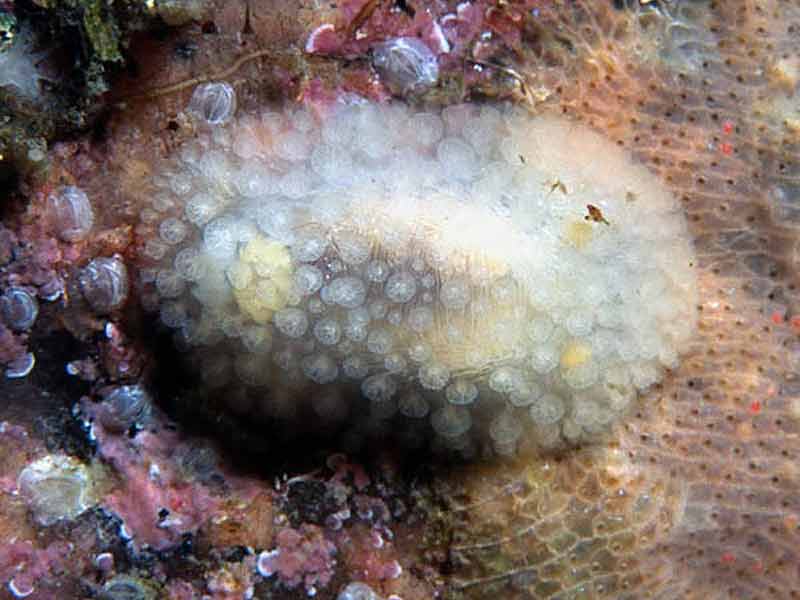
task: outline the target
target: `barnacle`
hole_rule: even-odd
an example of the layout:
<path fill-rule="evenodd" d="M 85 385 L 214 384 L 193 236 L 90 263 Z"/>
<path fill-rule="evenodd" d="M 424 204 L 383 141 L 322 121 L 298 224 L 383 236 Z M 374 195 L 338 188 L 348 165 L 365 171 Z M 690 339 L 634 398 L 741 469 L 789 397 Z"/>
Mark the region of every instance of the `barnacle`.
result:
<path fill-rule="evenodd" d="M 373 64 L 384 82 L 394 94 L 405 95 L 421 92 L 436 84 L 439 74 L 437 58 L 424 42 L 416 38 L 406 37 L 398 37 L 376 45 L 373 51 Z"/>
<path fill-rule="evenodd" d="M 24 331 L 30 329 L 36 321 L 39 309 L 37 300 L 33 295 L 23 288 L 16 287 L 12 287 L 5 292 L 0 299 L 0 309 L 7 325 L 12 329 L 19 331 Z"/>
<path fill-rule="evenodd" d="M 75 518 L 91 506 L 91 477 L 87 468 L 74 458 L 60 454 L 52 454 L 32 462 L 20 472 L 17 483 L 21 494 L 28 504 L 36 521 L 42 525 L 48 526 L 62 520 Z"/>
<path fill-rule="evenodd" d="M 27 376 L 34 369 L 36 362 L 35 354 L 27 352 L 8 363 L 6 367 L 5 374 L 6 378 L 12 379 L 23 378 Z"/>
<path fill-rule="evenodd" d="M 103 600 L 152 600 L 157 597 L 157 590 L 148 582 L 135 577 L 121 575 L 113 578 L 106 583 L 98 596 Z"/>
<path fill-rule="evenodd" d="M 370 586 L 365 583 L 359 582 L 354 582 L 349 584 L 341 591 L 337 597 L 337 600 L 380 600 L 380 597 Z"/>
<path fill-rule="evenodd" d="M 198 85 L 193 93 L 189 108 L 190 112 L 194 113 L 211 125 L 215 125 L 223 123 L 230 119 L 236 109 L 236 97 L 233 88 L 227 82 L 211 82 Z"/>
<path fill-rule="evenodd" d="M 48 199 L 48 208 L 53 225 L 60 238 L 67 242 L 76 242 L 86 238 L 94 223 L 94 212 L 90 201 L 87 195 L 81 188 L 74 186 L 63 186 L 51 194 Z"/>
<path fill-rule="evenodd" d="M 79 278 L 82 293 L 94 310 L 99 313 L 107 313 L 119 308 L 126 301 L 128 293 L 128 276 L 126 266 L 120 258 L 108 258 L 102 257 L 93 259 L 81 272 Z"/>
<path fill-rule="evenodd" d="M 120 385 L 105 391 L 102 398 L 105 410 L 99 412 L 99 418 L 103 425 L 110 430 L 125 430 L 139 423 L 149 415 L 151 408 L 151 398 L 147 391 L 140 385 Z"/>

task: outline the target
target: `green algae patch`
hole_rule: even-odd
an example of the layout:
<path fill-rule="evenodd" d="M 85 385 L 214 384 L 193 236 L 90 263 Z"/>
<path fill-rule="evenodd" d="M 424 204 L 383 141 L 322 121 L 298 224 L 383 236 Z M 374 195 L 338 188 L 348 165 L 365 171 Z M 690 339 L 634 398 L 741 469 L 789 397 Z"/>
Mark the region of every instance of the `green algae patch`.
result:
<path fill-rule="evenodd" d="M 100 0 L 90 0 L 85 2 L 83 8 L 84 12 L 83 21 L 86 33 L 96 54 L 102 61 L 119 62 L 123 60 L 119 45 L 120 32 L 115 19 L 104 14 L 104 8 Z"/>

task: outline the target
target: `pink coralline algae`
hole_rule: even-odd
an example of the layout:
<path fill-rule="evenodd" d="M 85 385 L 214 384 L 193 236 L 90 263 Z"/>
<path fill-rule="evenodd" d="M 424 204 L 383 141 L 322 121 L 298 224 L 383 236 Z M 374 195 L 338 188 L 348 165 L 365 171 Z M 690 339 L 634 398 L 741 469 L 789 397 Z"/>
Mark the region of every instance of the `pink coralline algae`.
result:
<path fill-rule="evenodd" d="M 198 600 L 200 596 L 192 584 L 184 580 L 173 580 L 168 585 L 166 591 L 166 598 L 169 600 Z"/>
<path fill-rule="evenodd" d="M 49 596 L 35 594 L 39 582 L 44 578 L 53 576 L 67 569 L 72 551 L 70 544 L 63 542 L 56 542 L 43 549 L 38 549 L 29 541 L 13 542 L 0 546 L 0 581 L 4 582 L 7 590 L 16 598 L 45 598 Z"/>
<path fill-rule="evenodd" d="M 61 294 L 63 290 L 63 280 L 59 272 L 64 263 L 68 263 L 78 258 L 78 250 L 51 237 L 41 223 L 25 225 L 21 228 L 20 237 L 26 241 L 15 249 L 15 259 L 7 268 L 9 282 L 13 284 L 34 286 L 38 288 L 40 297 L 46 300 L 56 300 Z"/>
<path fill-rule="evenodd" d="M 310 594 L 318 588 L 327 586 L 334 574 L 336 546 L 326 538 L 322 529 L 314 525 L 302 524 L 299 529 L 288 527 L 281 530 L 276 537 L 276 548 L 271 551 L 261 553 L 258 558 L 257 567 L 259 574 L 265 577 L 276 575 L 281 583 L 291 589 L 303 585 Z"/>
<path fill-rule="evenodd" d="M 0 598 L 28 598 L 32 600 L 49 600 L 59 597 L 68 597 L 55 594 L 55 589 L 65 580 L 86 569 L 86 557 L 95 539 L 90 535 L 73 539 L 65 539 L 58 531 L 37 535 L 34 525 L 41 525 L 42 507 L 29 504 L 29 496 L 20 487 L 19 479 L 24 479 L 24 473 L 34 465 L 47 461 L 47 457 L 37 459 L 46 452 L 40 442 L 31 436 L 25 427 L 4 421 L 0 425 L 0 531 L 5 541 L 0 546 Z M 58 496 L 61 490 L 53 489 L 51 496 Z M 47 492 L 40 488 L 36 493 Z M 64 515 L 71 519 L 75 514 Z M 67 505 L 66 514 L 71 511 Z"/>
<path fill-rule="evenodd" d="M 203 448 L 172 429 L 162 413 L 151 406 L 148 394 L 139 386 L 120 386 L 103 391 L 104 402 L 95 403 L 85 398 L 81 404 L 81 415 L 91 423 L 91 430 L 97 444 L 97 456 L 113 468 L 120 484 L 99 501 L 102 507 L 122 520 L 121 535 L 130 540 L 131 547 L 135 552 L 143 549 L 166 550 L 178 546 L 187 535 L 194 534 L 205 525 L 231 516 L 230 506 L 238 502 L 247 507 L 260 490 L 251 480 L 225 473 L 226 491 L 224 497 L 189 461 L 208 463 Z M 147 427 L 129 436 L 130 428 L 140 428 Z M 202 469 L 215 468 L 206 464 Z"/>
<path fill-rule="evenodd" d="M 406 588 L 414 578 L 401 566 L 393 528 L 403 528 L 400 519 L 407 513 L 384 480 L 372 481 L 362 467 L 342 454 L 334 454 L 327 459 L 326 465 L 330 472 L 326 477 L 321 472 L 295 477 L 278 488 L 279 495 L 277 503 L 290 518 L 291 525 L 280 530 L 272 547 L 258 554 L 256 565 L 259 574 L 278 585 L 289 589 L 304 588 L 307 594 L 334 591 L 329 584 L 335 575 L 345 575 L 349 581 L 359 580 L 385 592 L 391 592 Z M 318 506 L 318 510 L 311 510 L 309 506 Z"/>
<path fill-rule="evenodd" d="M 37 299 L 37 286 L 39 295 L 44 297 L 50 288 L 60 286 L 52 282 L 58 280 L 48 261 L 49 256 L 39 257 L 38 248 L 31 248 L 31 245 L 20 246 L 15 235 L 4 227 L 0 232 L 0 252 L 4 266 L 0 281 L 0 287 L 6 288 L 0 299 L 0 363 L 7 365 L 6 374 L 9 378 L 27 375 L 34 362 L 33 354 L 28 353 L 27 342 L 29 331 L 35 325 L 39 312 L 39 303 Z M 26 260 L 30 254 L 34 260 Z"/>
<path fill-rule="evenodd" d="M 442 12 L 441 7 L 435 7 L 431 10 L 418 10 L 413 15 L 367 0 L 355 0 L 339 3 L 339 14 L 335 16 L 336 23 L 327 23 L 319 25 L 310 35 L 305 46 L 306 52 L 353 58 L 371 50 L 374 44 L 395 37 L 419 38 L 433 53 L 448 52 L 450 44 L 443 36 L 437 13 Z"/>
<path fill-rule="evenodd" d="M 253 570 L 254 558 L 250 556 L 237 563 L 226 563 L 206 576 L 206 588 L 212 595 L 203 597 L 209 600 L 248 600 L 253 597 L 254 592 L 253 579 Z"/>
<path fill-rule="evenodd" d="M 18 425 L 13 424 L 3 420 L 0 424 L 0 446 L 3 450 L 2 459 L 0 463 L 0 494 L 15 494 L 17 490 L 18 469 L 22 467 L 28 455 L 41 449 L 32 442 L 26 429 Z"/>
<path fill-rule="evenodd" d="M 392 92 L 401 95 L 421 92 L 435 84 L 440 70 L 444 78 L 461 75 L 468 84 L 478 84 L 495 74 L 493 57 L 520 51 L 522 46 L 522 34 L 527 18 L 535 16 L 542 0 L 528 0 L 513 5 L 506 3 L 501 6 L 487 0 L 460 3 L 453 9 L 451 3 L 435 2 L 426 4 L 424 8 L 400 10 L 392 3 L 377 3 L 370 0 L 351 0 L 338 3 L 336 10 L 309 32 L 304 49 L 307 53 L 351 59 L 374 53 L 375 65 L 383 82 Z M 386 50 L 392 50 L 395 69 L 386 69 Z"/>
<path fill-rule="evenodd" d="M 47 219 L 43 218 L 46 201 L 39 197 L 39 202 L 32 205 L 14 230 L 4 227 L 0 228 L 0 285 L 5 290 L 0 301 L 0 362 L 6 365 L 6 376 L 12 378 L 25 377 L 35 365 L 35 355 L 27 350 L 28 336 L 37 323 L 42 301 L 51 302 L 60 298 L 64 290 L 64 279 L 62 271 L 81 254 L 72 244 L 56 238 Z"/>
<path fill-rule="evenodd" d="M 123 380 L 127 381 L 138 376 L 143 369 L 145 356 L 141 353 L 139 348 L 131 344 L 129 339 L 115 323 L 108 321 L 103 329 L 104 333 L 103 339 L 98 343 L 99 349 L 98 361 L 90 357 L 72 360 L 65 366 L 68 374 L 87 381 L 94 381 L 99 378 L 103 368 L 108 380 L 115 382 Z M 116 395 L 114 401 L 105 406 L 114 405 L 113 411 L 118 411 L 121 407 L 115 403 L 124 397 Z M 100 390 L 101 395 L 109 394 L 111 390 L 107 388 Z"/>
<path fill-rule="evenodd" d="M 395 549 L 390 544 L 393 534 L 388 528 L 376 526 L 370 527 L 357 526 L 347 533 L 347 562 L 349 572 L 364 580 L 375 582 L 397 580 L 403 573 L 403 569 L 396 557 Z"/>
<path fill-rule="evenodd" d="M 205 487 L 184 479 L 176 472 L 170 460 L 178 441 L 178 436 L 172 432 L 141 432 L 132 439 L 123 435 L 111 436 L 100 424 L 95 429 L 102 457 L 113 465 L 123 480 L 120 488 L 103 499 L 103 505 L 122 519 L 125 530 L 131 537 L 135 547 L 147 546 L 156 550 L 163 550 L 178 544 L 184 534 L 196 531 L 211 515 L 220 503 Z"/>
<path fill-rule="evenodd" d="M 334 582 L 340 575 L 346 581 L 363 581 L 383 597 L 418 583 L 400 561 L 392 527 L 402 527 L 391 488 L 386 481 L 370 479 L 363 467 L 341 454 L 332 455 L 321 470 L 287 480 L 275 486 L 233 474 L 212 446 L 175 432 L 143 387 L 133 384 L 102 389 L 96 402 L 84 397 L 76 414 L 84 419 L 97 449 L 93 463 L 84 465 L 73 457 L 60 458 L 67 468 L 85 468 L 98 494 L 90 500 L 103 510 L 70 510 L 48 534 L 56 539 L 44 543 L 21 531 L 19 540 L 0 549 L 0 584 L 14 596 L 49 600 L 55 587 L 85 582 L 104 598 L 123 598 L 129 589 L 139 594 L 133 598 L 183 600 L 246 600 L 270 590 L 294 590 L 308 596 L 330 597 L 342 590 Z M 23 427 L 0 423 L 0 442 L 11 455 L 0 463 L 0 495 L 8 501 L 0 506 L 6 511 L 16 503 L 18 514 L 31 514 L 30 525 L 42 525 L 43 511 L 25 500 L 32 494 L 19 491 L 24 469 L 52 460 Z M 201 555 L 212 560 L 189 578 L 165 581 L 159 568 L 132 573 L 125 571 L 125 562 L 152 555 L 149 551 L 181 552 L 188 538 Z M 113 528 L 111 538 L 90 535 L 99 522 Z M 224 554 L 224 549 L 243 548 L 242 555 Z M 0 528 L 7 516 L 0 510 Z M 283 524 L 274 537 L 271 528 Z"/>
<path fill-rule="evenodd" d="M 109 377 L 112 381 L 125 380 L 138 376 L 143 368 L 143 356 L 138 347 L 132 345 L 130 341 L 114 323 L 108 321 L 104 328 L 105 340 L 100 343 L 102 362 Z"/>
<path fill-rule="evenodd" d="M 206 487 L 184 477 L 179 471 L 173 457 L 178 454 L 183 444 L 179 434 L 170 430 L 142 431 L 130 438 L 119 426 L 120 421 L 109 416 L 114 407 L 86 402 L 82 403 L 84 415 L 95 420 L 92 429 L 98 445 L 98 455 L 116 470 L 121 482 L 118 488 L 103 498 L 101 505 L 122 519 L 125 532 L 135 548 L 149 547 L 156 550 L 163 550 L 178 544 L 184 534 L 194 532 L 213 515 L 220 502 Z M 130 402 L 123 402 L 121 419 L 130 418 Z M 129 395 L 129 388 L 118 388 L 117 395 Z M 136 402 L 135 410 L 139 414 L 144 410 L 140 402 Z M 139 393 L 133 394 L 141 401 Z"/>
<path fill-rule="evenodd" d="M 25 377 L 35 365 L 35 358 L 33 354 L 27 351 L 27 333 L 33 326 L 39 313 L 39 307 L 35 295 L 23 287 L 10 287 L 0 299 L 0 314 L 2 318 L 0 322 L 0 361 L 6 364 L 6 377 L 12 378 Z"/>

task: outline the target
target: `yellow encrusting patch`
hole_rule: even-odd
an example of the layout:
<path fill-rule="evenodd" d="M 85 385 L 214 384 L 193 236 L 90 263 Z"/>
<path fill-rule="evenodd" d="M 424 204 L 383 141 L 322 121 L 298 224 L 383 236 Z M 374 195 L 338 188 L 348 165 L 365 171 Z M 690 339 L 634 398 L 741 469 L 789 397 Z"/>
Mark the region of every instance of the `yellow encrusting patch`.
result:
<path fill-rule="evenodd" d="M 234 291 L 234 296 L 239 307 L 250 319 L 259 324 L 265 324 L 270 322 L 274 311 L 264 304 L 255 293 L 254 285 L 247 288 Z"/>
<path fill-rule="evenodd" d="M 580 342 L 570 342 L 565 348 L 562 354 L 561 353 L 560 363 L 563 368 L 573 368 L 583 364 L 591 358 L 591 350 L 588 345 Z"/>
<path fill-rule="evenodd" d="M 271 321 L 273 313 L 286 305 L 287 300 L 292 281 L 292 268 L 291 257 L 286 246 L 258 235 L 241 249 L 239 255 L 241 266 L 251 268 L 257 276 L 241 289 L 234 289 L 234 296 L 239 307 L 250 318 L 257 323 L 265 324 Z"/>
<path fill-rule="evenodd" d="M 284 272 L 290 273 L 292 269 L 291 261 L 291 257 L 286 246 L 278 242 L 269 240 L 264 237 L 259 235 L 248 242 L 240 251 L 240 261 L 251 264 L 256 272 L 263 276 L 265 272 L 274 273 Z"/>

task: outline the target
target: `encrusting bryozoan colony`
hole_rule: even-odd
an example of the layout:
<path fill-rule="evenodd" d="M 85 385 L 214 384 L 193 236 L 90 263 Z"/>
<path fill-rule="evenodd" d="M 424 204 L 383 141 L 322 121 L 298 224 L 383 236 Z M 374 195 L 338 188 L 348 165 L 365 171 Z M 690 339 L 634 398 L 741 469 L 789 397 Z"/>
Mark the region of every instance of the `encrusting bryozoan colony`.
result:
<path fill-rule="evenodd" d="M 520 110 L 464 105 L 424 113 L 402 105 L 345 104 L 321 119 L 301 109 L 223 116 L 219 89 L 206 108 L 213 113 L 170 162 L 158 165 L 140 223 L 143 298 L 196 360 L 206 389 L 221 389 L 233 409 L 247 415 L 346 428 L 352 441 L 393 431 L 413 445 L 432 439 L 434 446 L 470 454 L 490 443 L 500 454 L 510 454 L 523 441 L 545 448 L 584 441 L 609 427 L 641 392 L 660 380 L 665 368 L 674 368 L 696 325 L 696 289 L 692 247 L 680 207 L 656 178 L 619 148 L 584 126 L 556 116 L 532 116 Z M 196 95 L 190 107 L 203 124 L 203 98 Z"/>

